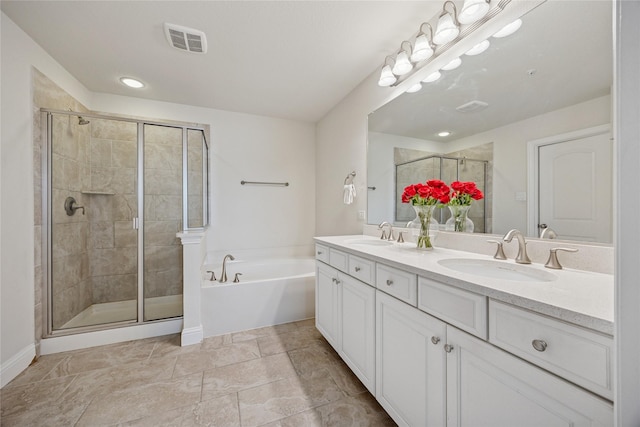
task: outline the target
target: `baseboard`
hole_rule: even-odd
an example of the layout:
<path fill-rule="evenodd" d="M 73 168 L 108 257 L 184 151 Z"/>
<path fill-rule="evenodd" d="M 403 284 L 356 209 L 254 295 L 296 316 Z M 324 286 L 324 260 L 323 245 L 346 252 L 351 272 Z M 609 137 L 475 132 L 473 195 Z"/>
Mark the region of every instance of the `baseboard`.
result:
<path fill-rule="evenodd" d="M 2 364 L 0 370 L 0 387 L 3 387 L 11 381 L 30 365 L 36 355 L 35 350 L 35 344 L 30 344 L 8 360 L 8 361 Z"/>
<path fill-rule="evenodd" d="M 166 321 L 148 323 L 144 324 L 70 335 L 46 338 L 41 340 L 40 349 L 42 355 L 50 354 L 79 349 L 128 341 L 148 338 L 178 333 L 182 331 L 183 320 L 179 318 Z"/>
<path fill-rule="evenodd" d="M 181 336 L 181 346 L 185 346 L 202 343 L 203 339 L 203 328 L 201 324 L 200 326 L 196 327 L 189 328 L 183 329 Z"/>

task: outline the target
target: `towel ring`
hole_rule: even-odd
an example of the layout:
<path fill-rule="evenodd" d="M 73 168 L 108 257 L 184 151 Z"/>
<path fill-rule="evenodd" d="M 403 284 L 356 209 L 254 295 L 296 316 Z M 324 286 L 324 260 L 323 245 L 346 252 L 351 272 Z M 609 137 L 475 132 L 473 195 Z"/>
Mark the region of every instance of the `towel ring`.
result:
<path fill-rule="evenodd" d="M 348 174 L 344 181 L 344 185 L 352 184 L 353 183 L 353 179 L 356 175 L 356 173 L 357 172 L 353 171 L 349 174 Z"/>

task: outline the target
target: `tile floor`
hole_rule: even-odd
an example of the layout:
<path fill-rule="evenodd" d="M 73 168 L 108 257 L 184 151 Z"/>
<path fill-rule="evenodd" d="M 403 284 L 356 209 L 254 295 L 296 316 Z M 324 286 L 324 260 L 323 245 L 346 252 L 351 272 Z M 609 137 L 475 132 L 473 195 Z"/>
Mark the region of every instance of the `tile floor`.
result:
<path fill-rule="evenodd" d="M 393 422 L 314 327 L 314 319 L 208 338 L 200 345 L 180 347 L 178 334 L 44 356 L 1 390 L 1 426 L 267 426 L 271 427 L 302 426 L 396 426 Z"/>

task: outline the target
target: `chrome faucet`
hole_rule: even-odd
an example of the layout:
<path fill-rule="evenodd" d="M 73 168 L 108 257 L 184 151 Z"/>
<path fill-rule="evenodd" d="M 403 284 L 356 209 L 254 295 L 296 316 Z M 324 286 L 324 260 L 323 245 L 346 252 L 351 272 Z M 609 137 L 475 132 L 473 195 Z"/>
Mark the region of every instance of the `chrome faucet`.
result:
<path fill-rule="evenodd" d="M 221 279 L 220 277 L 219 281 L 221 283 L 227 282 L 226 266 L 226 262 L 228 259 L 232 261 L 236 259 L 230 254 L 228 254 L 224 257 L 222 265 Z"/>
<path fill-rule="evenodd" d="M 382 232 L 381 239 L 385 240 L 385 239 L 390 241 L 394 239 L 393 228 L 393 227 L 389 222 L 385 221 L 383 221 L 383 222 L 379 224 L 378 228 L 382 230 Z M 389 231 L 388 236 L 385 232 L 384 228 L 385 226 L 389 226 Z"/>
<path fill-rule="evenodd" d="M 521 264 L 531 264 L 531 261 L 528 256 L 526 250 L 526 243 L 524 235 L 520 231 L 516 229 L 512 229 L 504 236 L 503 240 L 508 243 L 512 241 L 513 237 L 516 237 L 518 241 L 518 253 L 515 259 L 515 262 Z"/>

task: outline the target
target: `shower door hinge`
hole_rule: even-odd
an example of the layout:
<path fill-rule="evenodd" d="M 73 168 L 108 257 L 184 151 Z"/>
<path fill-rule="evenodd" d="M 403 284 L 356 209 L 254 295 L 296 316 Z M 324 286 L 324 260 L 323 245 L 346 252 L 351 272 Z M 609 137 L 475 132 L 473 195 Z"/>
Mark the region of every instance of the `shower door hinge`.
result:
<path fill-rule="evenodd" d="M 133 229 L 138 230 L 139 228 L 139 219 L 138 217 L 134 217 L 133 220 Z"/>

